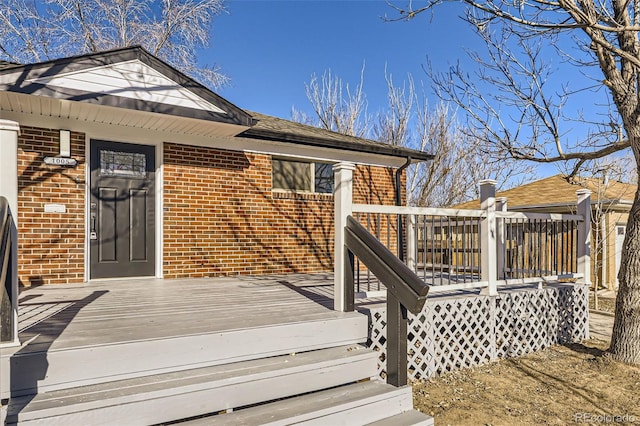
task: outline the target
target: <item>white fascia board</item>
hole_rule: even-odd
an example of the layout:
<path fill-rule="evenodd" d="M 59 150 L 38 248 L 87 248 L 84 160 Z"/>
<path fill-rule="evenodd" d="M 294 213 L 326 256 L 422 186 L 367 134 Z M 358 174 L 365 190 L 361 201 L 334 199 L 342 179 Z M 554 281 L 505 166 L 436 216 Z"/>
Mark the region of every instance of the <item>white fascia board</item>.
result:
<path fill-rule="evenodd" d="M 213 137 L 188 135 L 171 132 L 136 128 L 65 118 L 1 111 L 2 118 L 18 121 L 22 125 L 47 128 L 62 128 L 89 134 L 95 138 L 103 138 L 107 140 L 136 143 L 157 144 L 159 141 L 180 144 L 215 148 L 236 151 L 242 151 L 328 162 L 352 162 L 356 164 L 398 168 L 406 163 L 405 158 L 362 152 L 350 151 L 304 145 L 293 144 L 249 138 L 212 136 Z"/>

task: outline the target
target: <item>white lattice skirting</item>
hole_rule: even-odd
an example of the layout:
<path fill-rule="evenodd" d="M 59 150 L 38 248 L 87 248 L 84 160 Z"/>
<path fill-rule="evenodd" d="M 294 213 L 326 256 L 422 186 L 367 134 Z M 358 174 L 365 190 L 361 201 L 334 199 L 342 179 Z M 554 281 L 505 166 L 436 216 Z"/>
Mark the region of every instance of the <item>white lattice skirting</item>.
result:
<path fill-rule="evenodd" d="M 556 344 L 581 341 L 589 336 L 588 287 L 578 284 L 554 284 L 543 288 L 511 290 L 505 291 L 494 297 L 478 295 L 466 296 L 440 296 L 429 298 L 422 312 L 418 315 L 409 314 L 408 337 L 408 374 L 411 379 L 421 379 L 464 367 L 479 365 L 498 358 L 516 357 Z M 369 346 L 381 352 L 379 364 L 379 374 L 384 377 L 386 372 L 386 308 L 359 309 L 370 316 Z"/>

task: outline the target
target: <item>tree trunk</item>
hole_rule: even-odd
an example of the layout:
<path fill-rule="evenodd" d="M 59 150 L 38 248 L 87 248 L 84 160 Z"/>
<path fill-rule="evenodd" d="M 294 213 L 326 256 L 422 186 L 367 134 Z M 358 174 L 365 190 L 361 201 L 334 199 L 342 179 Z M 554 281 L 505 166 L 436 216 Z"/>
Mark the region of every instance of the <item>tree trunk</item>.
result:
<path fill-rule="evenodd" d="M 635 194 L 634 202 L 629 214 L 621 258 L 620 270 L 618 274 L 619 284 L 615 312 L 615 318 L 609 351 L 616 360 L 632 364 L 640 364 L 640 189 Z"/>

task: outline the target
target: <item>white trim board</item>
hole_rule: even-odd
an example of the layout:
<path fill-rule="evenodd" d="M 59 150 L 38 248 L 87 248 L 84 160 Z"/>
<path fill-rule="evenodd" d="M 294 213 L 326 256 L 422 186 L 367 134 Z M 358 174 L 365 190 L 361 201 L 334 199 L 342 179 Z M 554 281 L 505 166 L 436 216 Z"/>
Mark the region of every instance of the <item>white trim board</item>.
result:
<path fill-rule="evenodd" d="M 3 118 L 17 121 L 22 125 L 58 129 L 64 129 L 91 134 L 91 137 L 114 141 L 131 141 L 138 143 L 155 145 L 159 142 L 165 142 L 238 151 L 244 151 L 272 155 L 281 155 L 302 158 L 315 161 L 338 162 L 351 162 L 357 164 L 387 167 L 400 167 L 406 162 L 405 158 L 388 156 L 370 153 L 350 151 L 280 142 L 236 137 L 191 135 L 150 129 L 146 129 L 65 118 L 1 111 Z"/>

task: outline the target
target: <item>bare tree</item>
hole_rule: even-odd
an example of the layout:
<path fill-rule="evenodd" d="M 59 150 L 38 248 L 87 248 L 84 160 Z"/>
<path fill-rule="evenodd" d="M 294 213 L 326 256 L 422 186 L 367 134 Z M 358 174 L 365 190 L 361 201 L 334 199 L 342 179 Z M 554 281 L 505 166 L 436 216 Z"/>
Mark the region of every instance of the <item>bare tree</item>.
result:
<path fill-rule="evenodd" d="M 363 91 L 364 71 L 364 65 L 360 75 L 360 81 L 353 90 L 340 78 L 328 70 L 319 79 L 314 73 L 309 83 L 305 84 L 306 94 L 315 114 L 314 118 L 310 117 L 303 112 L 294 108 L 292 114 L 293 120 L 347 135 L 363 137 L 367 134 L 370 123 L 370 119 L 367 113 L 367 104 L 366 97 Z"/>
<path fill-rule="evenodd" d="M 406 146 L 410 145 L 411 124 L 414 113 L 414 108 L 418 101 L 413 78 L 409 75 L 408 80 L 399 86 L 394 85 L 392 75 L 385 72 L 385 78 L 387 85 L 388 93 L 387 97 L 388 101 L 387 108 L 377 115 L 377 121 L 373 127 L 373 139 L 392 145 L 401 146 Z"/>
<path fill-rule="evenodd" d="M 593 0 L 563 1 L 459 0 L 467 7 L 465 18 L 488 47 L 483 55 L 470 53 L 478 68 L 474 71 L 458 66 L 445 73 L 430 73 L 442 99 L 454 102 L 470 117 L 465 131 L 486 140 L 493 158 L 504 156 L 539 163 L 567 163 L 575 175 L 588 162 L 631 148 L 634 156 L 636 170 L 640 168 L 640 44 L 638 36 L 640 29 L 640 5 L 639 0 L 602 2 Z M 640 365 L 640 192 L 637 192 L 630 212 L 622 254 L 615 322 L 609 351 L 615 359 Z M 427 11 L 435 13 L 444 0 L 425 0 L 415 9 L 411 1 L 406 8 L 396 8 L 396 19 L 411 19 Z M 577 98 L 591 108 L 568 104 Z"/>
<path fill-rule="evenodd" d="M 293 109 L 292 117 L 296 121 L 354 136 L 365 137 L 393 145 L 412 148 L 435 154 L 435 159 L 427 163 L 414 164 L 407 171 L 407 200 L 410 205 L 437 207 L 447 207 L 477 197 L 477 182 L 483 178 L 494 178 L 505 186 L 518 184 L 518 176 L 532 173 L 532 168 L 520 163 L 516 164 L 510 159 L 495 162 L 487 161 L 481 150 L 481 141 L 470 141 L 460 130 L 454 114 L 443 103 L 434 108 L 430 107 L 423 90 L 417 91 L 411 75 L 398 86 L 394 82 L 391 74 L 384 73 L 388 91 L 388 104 L 374 118 L 366 112 L 366 97 L 363 90 L 363 68 L 359 83 L 354 91 L 337 76 L 328 71 L 319 79 L 314 75 L 306 88 L 307 95 L 316 116 L 309 117 L 299 110 Z"/>
<path fill-rule="evenodd" d="M 485 178 L 496 179 L 502 189 L 520 184 L 519 178 L 533 173 L 532 167 L 522 163 L 516 163 L 511 159 L 496 161 L 488 161 L 482 151 L 482 141 L 464 135 L 454 113 L 443 102 L 431 108 L 424 90 L 418 91 L 411 75 L 400 85 L 395 85 L 392 76 L 387 73 L 386 78 L 388 90 L 388 107 L 377 115 L 377 122 L 373 125 L 372 139 L 411 148 L 434 154 L 434 158 L 431 162 L 414 164 L 407 170 L 407 191 L 409 204 L 417 206 L 440 207 L 448 207 L 478 197 L 478 180 Z"/>
<path fill-rule="evenodd" d="M 228 81 L 216 66 L 197 66 L 196 50 L 208 45 L 213 17 L 224 11 L 223 0 L 28 0 L 5 0 L 0 3 L 0 59 L 18 63 L 29 63 L 135 45 L 140 45 L 182 71 L 213 87 L 219 87 Z"/>

